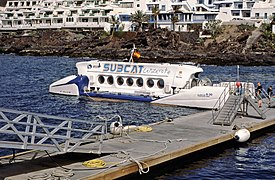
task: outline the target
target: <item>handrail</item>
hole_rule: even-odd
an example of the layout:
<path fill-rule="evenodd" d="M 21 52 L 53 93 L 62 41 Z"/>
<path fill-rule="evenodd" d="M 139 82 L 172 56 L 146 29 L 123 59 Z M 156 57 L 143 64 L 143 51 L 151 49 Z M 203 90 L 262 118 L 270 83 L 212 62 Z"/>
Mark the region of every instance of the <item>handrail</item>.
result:
<path fill-rule="evenodd" d="M 220 110 L 223 102 L 224 105 L 226 101 L 226 99 L 225 101 L 227 95 L 229 94 L 230 89 L 229 87 L 225 87 L 225 88 L 221 94 L 217 101 L 214 105 L 212 109 L 212 121 L 214 121 L 216 117 L 217 117 L 220 112 Z M 215 113 L 216 112 L 218 113 Z"/>
<path fill-rule="evenodd" d="M 102 119 L 90 121 L 91 120 L 80 120 L 41 114 L 0 108 L 0 134 L 4 134 L 5 138 L 0 138 L 0 147 L 6 148 L 27 149 L 47 150 L 51 150 L 61 152 L 70 152 L 77 151 L 77 147 L 79 149 L 82 143 L 87 142 L 99 143 L 98 149 L 97 153 L 101 153 L 101 147 L 103 143 L 103 138 L 107 133 L 107 120 Z"/>
<path fill-rule="evenodd" d="M 189 84 L 189 87 L 187 89 L 190 89 L 190 85 L 190 81 L 186 81 L 186 83 L 183 88 L 184 89 L 186 89 L 186 88 Z"/>
<path fill-rule="evenodd" d="M 236 96 L 240 96 L 240 98 L 236 99 L 235 100 L 232 107 L 228 110 L 228 114 L 226 116 L 224 121 L 228 120 L 229 118 L 229 121 L 231 116 L 234 112 L 234 110 L 239 103 L 241 99 L 241 96 L 244 97 L 244 95 L 246 92 L 248 88 L 248 86 L 246 89 L 246 82 L 244 85 L 241 89 L 237 88 L 237 90 L 235 87 L 231 87 L 231 86 L 230 82 L 227 87 L 225 87 L 224 91 L 223 91 L 215 104 L 212 109 L 212 122 L 214 122 L 218 116 L 220 114 L 221 110 L 225 104 L 228 99 L 227 96 L 229 96 L 230 92 L 231 92 L 235 94 L 236 92 Z M 233 89 L 233 92 L 232 91 Z"/>

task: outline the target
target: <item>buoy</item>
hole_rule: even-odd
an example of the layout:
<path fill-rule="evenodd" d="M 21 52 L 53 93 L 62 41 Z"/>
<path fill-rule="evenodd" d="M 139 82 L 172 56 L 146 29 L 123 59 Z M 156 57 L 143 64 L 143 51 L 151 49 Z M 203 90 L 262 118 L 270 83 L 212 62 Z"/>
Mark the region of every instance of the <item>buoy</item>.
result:
<path fill-rule="evenodd" d="M 239 142 L 246 142 L 250 137 L 250 132 L 246 129 L 241 129 L 237 131 L 234 135 L 234 139 Z"/>
<path fill-rule="evenodd" d="M 122 133 L 122 127 L 123 129 L 122 124 L 122 123 L 118 121 L 114 121 L 116 122 L 112 122 L 110 126 L 110 130 L 111 134 L 116 135 L 118 135 Z"/>

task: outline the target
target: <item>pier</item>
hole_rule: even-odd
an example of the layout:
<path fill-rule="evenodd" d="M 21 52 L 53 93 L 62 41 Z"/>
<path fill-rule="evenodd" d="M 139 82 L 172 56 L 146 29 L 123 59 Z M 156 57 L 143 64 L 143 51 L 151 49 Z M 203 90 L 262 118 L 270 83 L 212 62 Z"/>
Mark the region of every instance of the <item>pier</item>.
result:
<path fill-rule="evenodd" d="M 84 137 L 85 143 L 79 144 L 79 148 L 75 148 L 69 151 L 70 156 L 65 156 L 65 151 L 54 151 L 52 148 L 46 151 L 34 150 L 0 158 L 0 178 L 15 179 L 36 179 L 46 177 L 66 177 L 70 179 L 114 179 L 124 177 L 128 175 L 137 174 L 141 176 L 146 173 L 150 173 L 150 169 L 157 166 L 200 151 L 225 143 L 238 143 L 234 138 L 236 131 L 243 128 L 247 129 L 252 135 L 268 128 L 274 128 L 275 122 L 275 108 L 266 107 L 264 120 L 252 106 L 248 106 L 246 116 L 238 112 L 233 122 L 227 125 L 215 125 L 213 121 L 212 112 L 208 111 L 172 119 L 165 119 L 160 122 L 144 126 L 141 128 L 129 129 L 117 135 L 103 134 L 104 130 L 99 132 L 103 135 L 102 143 L 99 150 L 98 143 L 90 142 Z M 103 122 L 101 127 L 105 127 Z"/>

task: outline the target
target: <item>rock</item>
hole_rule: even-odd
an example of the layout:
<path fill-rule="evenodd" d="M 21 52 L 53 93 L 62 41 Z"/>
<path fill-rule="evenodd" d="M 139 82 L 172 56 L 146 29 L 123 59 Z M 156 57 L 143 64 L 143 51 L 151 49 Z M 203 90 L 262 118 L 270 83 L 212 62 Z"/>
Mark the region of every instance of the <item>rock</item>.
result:
<path fill-rule="evenodd" d="M 92 31 L 88 32 L 84 31 L 62 30 L 42 30 L 21 32 L 5 33 L 0 33 L 0 53 L 15 53 L 21 55 L 27 55 L 46 56 L 48 55 L 78 57 L 94 57 L 107 60 L 114 59 L 119 60 L 129 58 L 130 51 L 134 43 L 141 53 L 141 58 L 134 61 L 145 62 L 189 62 L 203 64 L 228 65 L 275 65 L 274 52 L 274 47 L 266 45 L 266 40 L 261 37 L 249 49 L 245 49 L 247 41 L 253 31 L 239 31 L 237 27 L 231 27 L 225 28 L 224 33 L 214 39 L 200 39 L 198 31 L 190 32 L 171 32 L 165 29 L 160 29 L 143 32 L 115 32 L 114 36 L 105 33 L 101 31 Z"/>

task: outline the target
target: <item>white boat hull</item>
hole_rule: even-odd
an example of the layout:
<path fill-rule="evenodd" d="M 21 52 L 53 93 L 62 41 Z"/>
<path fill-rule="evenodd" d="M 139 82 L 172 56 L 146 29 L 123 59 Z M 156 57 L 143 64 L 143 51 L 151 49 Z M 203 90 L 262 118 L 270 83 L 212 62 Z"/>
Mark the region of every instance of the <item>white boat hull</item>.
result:
<path fill-rule="evenodd" d="M 199 108 L 212 109 L 219 98 L 225 91 L 226 87 L 222 87 L 204 86 L 197 86 L 190 89 L 183 89 L 179 91 L 179 93 L 153 101 L 150 103 L 157 104 L 174 105 L 178 106 L 189 107 Z M 229 96 L 229 93 L 225 98 L 226 100 Z"/>
<path fill-rule="evenodd" d="M 72 75 L 67 77 L 66 77 L 55 82 L 51 84 L 49 88 L 49 92 L 56 94 L 66 95 L 79 96 L 79 90 L 77 85 L 73 83 L 68 83 L 73 80 L 78 76 L 74 75 Z"/>

